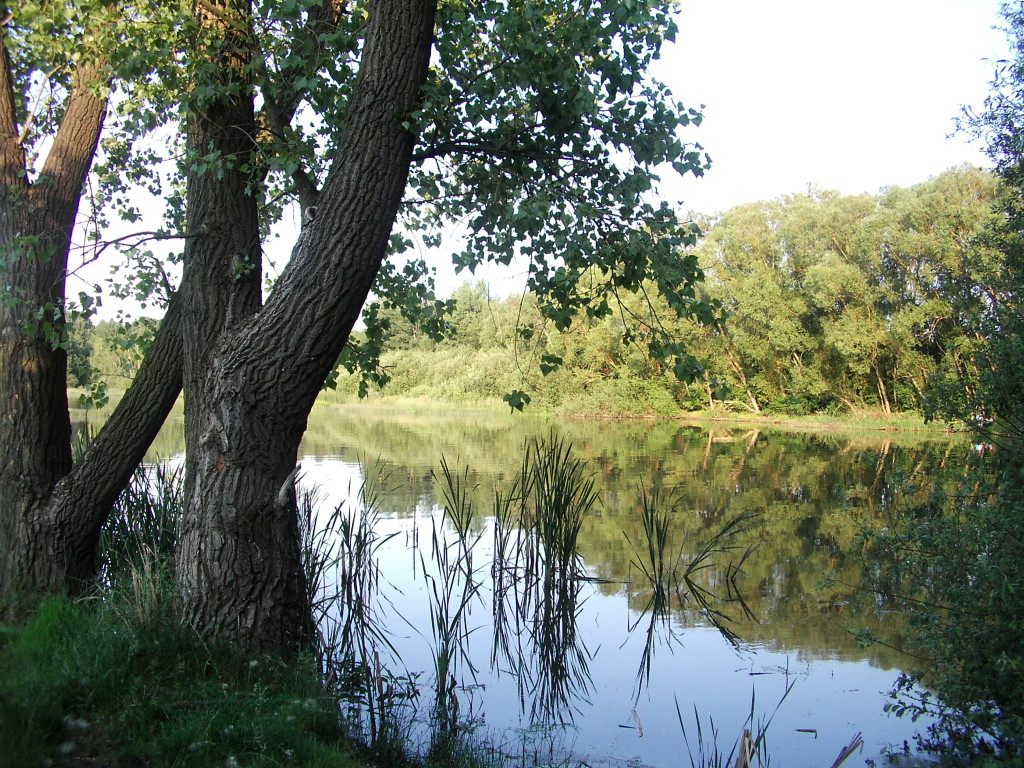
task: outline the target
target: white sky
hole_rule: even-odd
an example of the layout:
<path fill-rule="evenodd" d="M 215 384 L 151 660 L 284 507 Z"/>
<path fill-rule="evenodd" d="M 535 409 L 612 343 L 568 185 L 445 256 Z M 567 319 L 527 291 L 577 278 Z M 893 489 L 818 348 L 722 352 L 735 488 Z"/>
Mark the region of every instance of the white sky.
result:
<path fill-rule="evenodd" d="M 1006 55 L 1006 36 L 998 29 L 1000 0 L 772 0 L 680 0 L 677 43 L 667 46 L 653 71 L 687 107 L 705 105 L 703 123 L 687 131 L 686 140 L 700 143 L 712 158 L 712 168 L 701 178 L 665 178 L 658 191 L 684 210 L 712 214 L 743 203 L 807 191 L 809 183 L 846 194 L 875 193 L 889 185 L 910 186 L 966 162 L 989 168 L 987 157 L 963 135 L 954 135 L 954 119 L 965 105 L 981 105 L 988 92 L 996 61 Z M 514 268 L 486 268 L 477 272 L 499 297 L 523 290 L 524 275 Z M 457 275 L 438 260 L 438 294 L 445 295 L 473 275 Z"/>
<path fill-rule="evenodd" d="M 980 105 L 986 96 L 996 60 L 1006 54 L 1005 34 L 992 28 L 1000 24 L 998 0 L 773 0 L 681 0 L 677 41 L 659 62 L 656 73 L 687 106 L 706 105 L 704 123 L 689 135 L 710 153 L 713 165 L 704 178 L 664 188 L 672 198 L 682 197 L 688 209 L 712 214 L 740 203 L 804 191 L 810 182 L 848 194 L 878 191 L 882 186 L 915 184 L 965 161 L 988 167 L 985 157 L 962 136 L 947 138 L 962 104 Z"/>

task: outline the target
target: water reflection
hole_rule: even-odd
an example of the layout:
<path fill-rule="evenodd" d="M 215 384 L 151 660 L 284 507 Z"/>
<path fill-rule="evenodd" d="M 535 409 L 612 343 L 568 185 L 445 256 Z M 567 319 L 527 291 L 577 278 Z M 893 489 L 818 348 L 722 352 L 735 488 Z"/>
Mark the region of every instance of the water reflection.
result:
<path fill-rule="evenodd" d="M 302 451 L 305 482 L 320 488 L 328 507 L 344 499 L 348 480 L 373 474 L 365 465 L 380 459 L 391 473 L 375 530 L 381 538 L 399 532 L 375 552 L 393 614 L 386 622 L 402 668 L 434 677 L 432 708 L 451 724 L 471 720 L 501 731 L 553 722 L 570 723 L 577 747 L 591 759 L 636 758 L 656 766 L 676 764 L 681 737 L 675 703 L 713 719 L 725 729 L 741 725 L 756 687 L 758 700 L 771 707 L 795 678 L 796 684 L 774 722 L 773 754 L 780 765 L 828 765 L 854 732 L 863 731 L 869 756 L 885 743 L 909 739 L 914 725 L 882 717 L 883 697 L 907 659 L 897 651 L 902 620 L 857 593 L 865 545 L 859 536 L 864 520 L 879 525 L 942 485 L 945 469 L 963 465 L 969 446 L 960 442 L 887 435 L 796 434 L 754 429 L 704 428 L 668 422 L 550 421 L 518 417 L 396 414 L 365 409 L 315 409 Z M 553 433 L 572 442 L 573 455 L 583 460 L 594 501 L 579 518 L 571 547 L 549 549 L 531 524 L 522 520 L 523 501 L 532 492 L 523 476 L 523 445 Z M 679 575 L 732 520 L 758 521 L 736 527 L 712 568 L 697 569 L 688 585 Z M 888 644 L 861 648 L 854 633 L 866 629 Z M 443 456 L 461 489 L 454 495 L 438 460 Z M 468 505 L 474 513 L 461 520 L 451 516 Z M 439 572 L 432 551 L 448 562 Z M 458 578 L 445 583 L 445 566 Z"/>
<path fill-rule="evenodd" d="M 468 657 L 483 674 L 462 676 L 455 690 L 474 701 L 474 715 L 492 728 L 530 728 L 542 723 L 571 723 L 578 755 L 641 759 L 656 766 L 674 764 L 681 741 L 675 698 L 720 723 L 741 725 L 753 693 L 770 709 L 795 678 L 797 684 L 775 719 L 777 759 L 786 764 L 829 764 L 856 731 L 864 731 L 870 756 L 884 744 L 910 738 L 913 725 L 883 719 L 883 696 L 905 659 L 890 647 L 859 648 L 853 631 L 866 628 L 897 646 L 900 623 L 860 597 L 859 533 L 863 519 L 881 520 L 941 478 L 941 467 L 960 463 L 967 447 L 944 441 L 697 428 L 675 424 L 518 421 L 331 413 L 324 438 L 315 424 L 309 450 L 334 454 L 305 461 L 328 483 L 332 466 L 371 454 L 391 462 L 400 487 L 389 498 L 389 523 L 397 528 L 445 503 L 445 488 L 434 469 L 441 455 L 457 467 L 480 512 L 471 525 L 487 565 L 486 607 L 472 615 L 466 636 Z M 526 492 L 519 484 L 523 444 L 551 434 L 553 425 L 586 463 L 596 500 L 580 520 L 571 569 L 552 562 L 551 577 L 527 578 L 525 565 L 544 557 L 544 548 L 509 511 Z M 713 569 L 694 566 L 690 585 L 679 576 L 695 563 L 723 529 L 739 517 L 725 551 L 716 550 Z M 416 625 L 416 597 L 395 604 Z M 401 644 L 402 659 L 411 667 L 420 650 Z M 845 588 L 819 589 L 826 578 Z M 662 511 L 660 522 L 644 512 L 653 507 Z"/>

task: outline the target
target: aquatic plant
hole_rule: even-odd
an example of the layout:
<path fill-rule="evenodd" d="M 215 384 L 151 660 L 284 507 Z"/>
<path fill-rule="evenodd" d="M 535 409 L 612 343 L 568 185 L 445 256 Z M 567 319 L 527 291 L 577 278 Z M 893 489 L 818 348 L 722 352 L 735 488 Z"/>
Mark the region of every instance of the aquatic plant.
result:
<path fill-rule="evenodd" d="M 736 602 L 747 617 L 754 618 L 737 587 L 737 578 L 742 572 L 742 566 L 755 548 L 735 544 L 735 538 L 747 530 L 754 519 L 754 515 L 747 513 L 728 520 L 723 527 L 702 543 L 694 555 L 684 560 L 680 541 L 674 551 L 670 551 L 669 543 L 672 538 L 672 517 L 680 513 L 678 500 L 665 503 L 662 489 L 654 488 L 649 493 L 643 483 L 638 488 L 641 517 L 641 538 L 635 543 L 624 530 L 623 534 L 634 553 L 630 563 L 630 575 L 635 568 L 649 593 L 644 607 L 636 621 L 630 625 L 630 632 L 636 629 L 646 616 L 645 642 L 638 669 L 635 697 L 639 696 L 644 685 L 649 682 L 655 648 L 661 639 L 670 645 L 674 638 L 671 614 L 673 596 L 678 607 L 693 604 L 711 625 L 734 645 L 738 643 L 738 636 L 730 626 L 734 618 L 722 609 L 727 602 Z M 719 596 L 703 585 L 701 577 L 708 571 L 723 571 L 727 594 Z M 744 551 L 736 563 L 730 558 L 738 549 Z"/>
<path fill-rule="evenodd" d="M 424 576 L 429 586 L 428 607 L 434 682 L 433 739 L 440 744 L 449 742 L 460 725 L 460 704 L 457 692 L 459 687 L 458 674 L 468 673 L 475 681 L 476 670 L 467 651 L 471 630 L 468 621 L 471 606 L 478 596 L 481 585 L 473 561 L 473 550 L 483 534 L 470 532 L 474 522 L 473 488 L 469 486 L 468 468 L 461 474 L 452 472 L 446 461 L 441 458 L 442 476 L 434 478 L 441 482 L 444 505 L 440 525 L 432 519 L 431 536 L 431 564 L 421 558 Z M 454 530 L 454 537 L 447 536 L 443 526 L 446 520 Z"/>
<path fill-rule="evenodd" d="M 534 440 L 525 444 L 521 468 L 505 492 L 495 492 L 492 575 L 493 591 L 493 623 L 492 668 L 505 668 L 515 676 L 522 710 L 529 708 L 532 723 L 572 721 L 575 703 L 586 699 L 590 686 L 590 654 L 577 628 L 581 589 L 585 573 L 577 542 L 583 521 L 598 500 L 593 481 L 586 473 L 586 462 L 574 456 L 570 442 L 553 438 L 546 440 Z"/>
<path fill-rule="evenodd" d="M 391 670 L 398 657 L 391 642 L 380 609 L 380 572 L 377 557 L 379 549 L 394 535 L 382 536 L 377 532 L 382 486 L 388 482 L 388 473 L 380 464 L 370 467 L 358 489 L 348 488 L 349 503 L 340 504 L 321 520 L 318 516 L 319 507 L 316 491 L 305 491 L 299 498 L 300 537 L 307 584 L 307 598 L 317 630 L 317 647 L 328 688 L 343 704 L 349 721 L 361 730 L 367 742 L 381 753 L 393 752 L 403 742 L 409 718 L 402 714 L 419 695 L 414 679 L 407 673 L 394 674 Z"/>
<path fill-rule="evenodd" d="M 102 528 L 98 548 L 100 583 L 108 588 L 121 579 L 139 582 L 147 574 L 152 574 L 159 564 L 169 564 L 173 558 L 182 506 L 182 466 L 173 467 L 165 463 L 141 464 L 135 471 L 128 485 L 116 501 L 106 522 Z"/>

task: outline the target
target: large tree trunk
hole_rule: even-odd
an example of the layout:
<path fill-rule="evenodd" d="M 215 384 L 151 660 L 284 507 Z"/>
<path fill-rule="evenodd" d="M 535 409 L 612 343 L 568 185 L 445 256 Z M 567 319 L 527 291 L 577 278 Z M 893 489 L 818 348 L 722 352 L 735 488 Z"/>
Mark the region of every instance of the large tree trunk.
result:
<path fill-rule="evenodd" d="M 351 97 L 348 120 L 319 202 L 315 220 L 303 230 L 289 263 L 266 306 L 248 320 L 232 323 L 224 308 L 231 293 L 226 287 L 206 322 L 221 322 L 221 337 L 190 345 L 186 351 L 187 495 L 176 566 L 182 615 L 208 639 L 234 643 L 244 651 L 294 651 L 308 640 L 312 628 L 299 549 L 294 481 L 298 447 L 314 400 L 349 335 L 382 262 L 409 172 L 414 137 L 401 125 L 414 108 L 427 71 L 436 3 L 431 0 L 377 0 L 372 8 L 359 75 Z M 186 262 L 186 271 L 223 258 L 212 240 L 197 238 L 196 264 Z M 203 304 L 188 304 L 197 319 L 212 306 L 208 293 Z"/>
<path fill-rule="evenodd" d="M 61 123 L 38 180 L 29 182 L 25 152 L 18 136 L 5 35 L 0 28 L 0 253 L 6 263 L 0 271 L 7 296 L 0 304 L 0 496 L 0 615 L 12 607 L 19 596 L 54 591 L 79 592 L 94 575 L 98 535 L 110 508 L 144 454 L 180 390 L 180 334 L 173 316 L 161 329 L 140 375 L 79 465 L 72 469 L 71 427 L 66 390 L 67 358 L 62 345 L 64 288 L 70 244 L 84 181 L 94 156 L 107 105 L 92 88 L 101 76 L 100 65 L 83 65 L 77 72 Z"/>
<path fill-rule="evenodd" d="M 64 281 L 69 247 L 82 185 L 96 147 L 105 112 L 105 103 L 90 92 L 87 86 L 96 75 L 95 68 L 79 71 L 62 124 L 39 179 L 30 184 L 24 147 L 19 139 L 5 33 L 0 32 L 0 205 L 0 247 L 4 258 L 3 281 L 7 295 L 0 305 L 0 451 L 0 502 L 3 506 L 0 539 L 0 601 L 7 602 L 18 587 L 50 587 L 48 575 L 58 535 L 40 518 L 56 483 L 71 469 L 71 429 L 66 390 L 67 354 L 59 343 L 63 329 Z"/>
<path fill-rule="evenodd" d="M 123 491 L 173 406 L 181 389 L 181 364 L 180 299 L 175 296 L 134 381 L 78 463 L 55 482 L 47 495 L 4 497 L 17 501 L 27 498 L 16 516 L 8 513 L 18 507 L 8 506 L 3 515 L 7 543 L 0 552 L 0 604 L 16 595 L 48 592 L 81 593 L 96 576 L 96 552 L 101 530 L 118 495 Z"/>

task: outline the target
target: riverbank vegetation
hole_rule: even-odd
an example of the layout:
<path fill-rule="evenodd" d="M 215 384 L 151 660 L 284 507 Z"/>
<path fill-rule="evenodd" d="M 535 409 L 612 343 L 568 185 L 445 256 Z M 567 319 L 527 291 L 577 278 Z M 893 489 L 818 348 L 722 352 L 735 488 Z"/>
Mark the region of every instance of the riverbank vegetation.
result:
<path fill-rule="evenodd" d="M 5 760 L 62 764 L 338 764 L 361 737 L 392 765 L 406 753 L 388 753 L 394 720 L 379 705 L 411 694 L 344 631 L 365 621 L 363 592 L 340 601 L 342 642 L 327 644 L 314 575 L 300 551 L 312 529 L 301 513 L 295 484 L 299 444 L 322 382 L 345 396 L 390 394 L 458 403 L 503 402 L 571 415 L 670 416 L 707 410 L 755 414 L 918 413 L 973 425 L 997 452 L 944 495 L 958 507 L 914 502 L 892 526 L 863 531 L 865 540 L 896 553 L 897 568 L 873 575 L 879 602 L 913 614 L 906 641 L 927 664 L 894 694 L 897 711 L 937 717 L 923 746 L 966 764 L 1024 762 L 1024 650 L 1021 646 L 1022 413 L 1021 239 L 1024 226 L 1021 83 L 1024 15 L 1004 7 L 1020 60 L 1004 66 L 987 109 L 966 122 L 989 140 L 997 174 L 959 167 L 917 186 L 852 197 L 819 190 L 739 207 L 694 225 L 651 194 L 663 168 L 702 176 L 709 158 L 680 132 L 703 118 L 647 75 L 647 66 L 677 32 L 670 3 L 558 4 L 542 15 L 532 4 L 445 4 L 392 0 L 372 2 L 368 15 L 333 3 L 134 5 L 58 4 L 56 15 L 21 8 L 0 29 L 4 150 L 0 155 L 0 243 L 5 251 L 0 386 L 6 408 L 0 421 L 0 615 L 0 700 Z M 140 187 L 168 202 L 159 232 L 129 237 L 125 293 L 167 304 L 165 320 L 93 329 L 86 323 L 95 296 L 67 302 L 66 281 L 78 209 L 95 226 L 96 254 L 114 242 L 106 220 L 139 221 L 134 195 Z M 173 538 L 138 539 L 135 521 L 103 541 L 110 508 L 183 388 L 188 398 L 184 498 L 168 518 L 185 521 Z M 461 542 L 432 541 L 450 581 L 434 581 L 435 732 L 427 759 L 459 753 L 447 671 L 466 627 L 455 613 L 474 594 L 465 523 Z M 394 260 L 413 249 L 402 228 L 435 245 L 453 220 L 468 228 L 459 267 L 527 259 L 529 293 L 493 299 L 483 284 L 467 284 L 448 302 L 432 296 L 424 260 Z M 83 406 L 104 403 L 112 375 L 137 381 L 84 457 L 73 462 L 65 383 L 84 387 Z M 264 302 L 263 241 L 293 201 L 303 225 L 292 258 Z M 533 605 L 560 595 L 571 615 L 580 568 L 573 532 L 562 558 L 530 584 Z M 172 290 L 161 260 L 144 249 L 152 239 L 180 239 L 181 282 Z M 646 575 L 659 573 L 660 516 L 649 512 Z M 463 510 L 457 476 L 446 473 L 452 514 Z M 356 548 L 374 545 L 372 526 L 352 532 Z M 127 540 L 139 546 L 121 564 L 111 548 Z M 563 634 L 547 644 L 563 654 L 576 646 Z M 363 333 L 351 332 L 372 290 Z M 536 538 L 530 552 L 551 552 L 551 541 Z M 344 717 L 349 695 L 363 714 Z M 57 595 L 29 607 L 37 592 Z"/>
<path fill-rule="evenodd" d="M 444 334 L 427 333 L 408 318 L 408 309 L 386 304 L 370 305 L 376 327 L 387 332 L 379 344 L 379 360 L 369 381 L 341 370 L 329 383 L 336 391 L 322 402 L 354 402 L 362 391 L 372 400 L 406 403 L 428 401 L 465 406 L 500 405 L 506 392 L 527 392 L 533 408 L 568 415 L 676 417 L 683 413 L 770 415 L 924 413 L 929 405 L 929 384 L 938 377 L 977 378 L 983 307 L 995 294 L 1004 256 L 987 234 L 1000 217 L 992 208 L 1005 191 L 994 174 L 963 166 L 909 188 L 886 188 L 876 195 L 844 196 L 821 190 L 740 206 L 705 222 L 706 237 L 692 249 L 704 271 L 703 297 L 723 311 L 713 324 L 676 318 L 664 303 L 644 292 L 622 293 L 619 313 L 599 318 L 583 318 L 561 331 L 544 319 L 540 299 L 532 294 L 493 298 L 484 282 L 466 283 L 454 293 L 443 317 Z M 72 383 L 97 391 L 120 388 L 136 369 L 154 328 L 149 320 L 126 325 L 73 326 Z M 703 375 L 690 384 L 680 381 L 671 366 L 629 338 L 642 336 L 653 306 L 663 331 L 687 348 L 702 364 Z M 426 313 L 433 298 L 427 297 L 419 310 Z"/>
<path fill-rule="evenodd" d="M 910 504 L 891 527 L 867 527 L 866 537 L 897 555 L 893 567 L 870 580 L 880 601 L 912 616 L 905 646 L 925 661 L 921 674 L 903 677 L 893 694 L 892 709 L 901 714 L 935 718 L 920 742 L 956 766 L 1024 765 L 1024 601 L 1024 539 L 1024 391 L 1021 386 L 1024 342 L 1024 310 L 1021 303 L 1024 280 L 1024 130 L 1024 6 L 1009 2 L 1002 9 L 1013 57 L 999 64 L 990 97 L 978 111 L 965 110 L 962 127 L 983 139 L 1005 188 L 995 203 L 996 221 L 981 234 L 980 243 L 1001 253 L 1001 264 L 972 319 L 976 342 L 968 344 L 975 364 L 945 368 L 934 380 L 933 403 L 937 416 L 969 421 L 992 452 L 963 468 L 951 514 L 940 509 L 949 496 L 937 493 L 932 503 Z"/>
<path fill-rule="evenodd" d="M 1000 190 L 996 177 L 974 168 L 958 168 L 909 189 L 890 188 L 875 196 L 842 196 L 818 190 L 732 209 L 707 225 L 707 236 L 695 249 L 706 277 L 702 289 L 708 301 L 722 305 L 723 319 L 708 325 L 692 320 L 671 319 L 666 307 L 659 307 L 663 328 L 701 361 L 704 376 L 690 384 L 679 381 L 671 367 L 630 342 L 628 329 L 658 301 L 640 292 L 623 297 L 622 314 L 581 321 L 562 331 L 542 322 L 538 301 L 530 294 L 492 299 L 483 283 L 466 284 L 455 293 L 448 338 L 437 342 L 421 333 L 395 309 L 378 308 L 390 331 L 380 359 L 380 386 L 371 386 L 373 393 L 404 398 L 424 397 L 460 403 L 498 400 L 516 388 L 530 393 L 531 404 L 566 415 L 677 416 L 682 412 L 727 411 L 749 414 L 835 414 L 870 409 L 885 415 L 926 410 L 928 382 L 941 371 L 976 376 L 974 352 L 981 339 L 977 319 L 1002 265 L 1001 253 L 975 239 L 996 219 L 992 209 Z M 355 377 L 339 377 L 336 386 L 353 400 L 360 383 Z"/>

